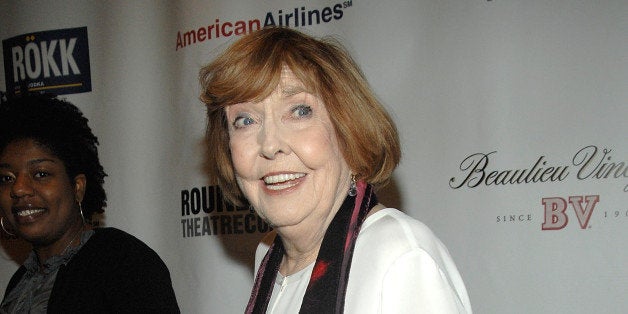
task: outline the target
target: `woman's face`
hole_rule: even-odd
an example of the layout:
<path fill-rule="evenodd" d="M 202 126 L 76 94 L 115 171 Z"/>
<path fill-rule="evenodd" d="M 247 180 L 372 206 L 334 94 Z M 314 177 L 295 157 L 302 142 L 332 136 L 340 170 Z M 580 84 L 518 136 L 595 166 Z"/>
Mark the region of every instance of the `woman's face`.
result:
<path fill-rule="evenodd" d="M 12 141 L 0 154 L 0 208 L 6 227 L 8 222 L 17 235 L 37 246 L 47 246 L 63 240 L 69 236 L 69 231 L 82 221 L 76 206 L 78 200 L 82 199 L 85 183 L 85 175 L 80 175 L 70 181 L 63 162 L 47 149 L 41 146 L 31 139 Z"/>
<path fill-rule="evenodd" d="M 280 83 L 270 96 L 258 103 L 249 102 L 232 105 L 226 108 L 226 112 L 229 125 L 230 147 L 237 181 L 245 196 L 261 217 L 277 228 L 293 226 L 313 226 L 330 221 L 346 196 L 350 183 L 351 172 L 341 153 L 334 128 L 330 120 L 325 106 L 319 98 L 307 92 L 302 84 L 289 69 L 283 70 Z"/>

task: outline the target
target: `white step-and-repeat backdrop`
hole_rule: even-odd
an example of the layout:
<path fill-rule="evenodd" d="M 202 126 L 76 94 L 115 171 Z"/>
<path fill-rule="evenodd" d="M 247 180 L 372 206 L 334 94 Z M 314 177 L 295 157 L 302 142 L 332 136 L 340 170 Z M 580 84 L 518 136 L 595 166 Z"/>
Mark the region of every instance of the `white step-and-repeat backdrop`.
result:
<path fill-rule="evenodd" d="M 383 202 L 427 223 L 448 246 L 465 280 L 475 313 L 627 313 L 628 301 L 628 2 L 621 0 L 582 1 L 438 0 L 202 1 L 65 1 L 0 1 L 0 39 L 4 40 L 0 90 L 13 89 L 15 77 L 30 78 L 31 88 L 45 90 L 51 87 L 50 78 L 67 79 L 82 75 L 84 90 L 62 95 L 84 111 L 101 142 L 100 155 L 108 175 L 106 182 L 109 205 L 99 223 L 129 231 L 154 248 L 169 266 L 180 306 L 184 313 L 242 313 L 253 281 L 253 253 L 257 241 L 269 227 L 247 210 L 225 206 L 204 170 L 204 127 L 204 107 L 198 99 L 197 71 L 239 36 L 268 24 L 285 25 L 316 35 L 334 35 L 349 48 L 396 121 L 401 133 L 404 157 L 391 185 L 379 193 Z M 27 245 L 3 233 L 0 255 L 0 293 L 23 258 Z"/>

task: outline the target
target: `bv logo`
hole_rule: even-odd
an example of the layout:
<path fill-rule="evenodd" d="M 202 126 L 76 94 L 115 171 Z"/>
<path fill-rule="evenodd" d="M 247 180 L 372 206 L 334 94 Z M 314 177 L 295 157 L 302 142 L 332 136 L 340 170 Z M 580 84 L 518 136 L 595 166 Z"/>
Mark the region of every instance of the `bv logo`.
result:
<path fill-rule="evenodd" d="M 17 36 L 3 41 L 3 52 L 7 93 L 14 95 L 20 93 L 23 85 L 30 91 L 45 91 L 57 94 L 65 94 L 85 92 L 91 91 L 91 83 L 87 31 L 86 27 L 46 31 Z"/>
<path fill-rule="evenodd" d="M 545 220 L 542 226 L 542 230 L 556 230 L 563 229 L 568 223 L 568 217 L 566 212 L 567 208 L 567 202 L 564 198 L 558 197 L 552 197 L 550 198 L 543 198 L 542 203 L 544 206 L 544 214 Z M 594 209 L 599 200 L 599 195 L 589 195 L 584 197 L 585 205 L 583 209 L 583 196 L 570 196 L 568 199 L 569 203 L 574 210 L 577 218 L 582 229 L 586 229 Z"/>

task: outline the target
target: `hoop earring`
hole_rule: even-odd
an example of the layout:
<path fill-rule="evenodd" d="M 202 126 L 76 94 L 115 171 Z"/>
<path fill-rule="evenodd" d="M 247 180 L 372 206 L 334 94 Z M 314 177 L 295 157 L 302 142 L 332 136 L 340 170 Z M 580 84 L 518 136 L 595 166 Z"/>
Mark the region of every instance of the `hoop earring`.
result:
<path fill-rule="evenodd" d="M 83 222 L 83 224 L 86 224 L 87 223 L 83 213 L 83 211 L 81 202 L 78 202 L 79 208 L 79 212 Z"/>
<path fill-rule="evenodd" d="M 4 225 L 4 217 L 0 217 L 0 225 L 4 231 L 4 232 L 8 234 L 9 235 L 14 236 L 16 235 L 8 231 L 7 230 Z"/>
<path fill-rule="evenodd" d="M 349 196 L 355 196 L 357 193 L 357 186 L 356 182 L 355 175 L 352 174 L 351 177 L 351 184 L 348 193 Z"/>

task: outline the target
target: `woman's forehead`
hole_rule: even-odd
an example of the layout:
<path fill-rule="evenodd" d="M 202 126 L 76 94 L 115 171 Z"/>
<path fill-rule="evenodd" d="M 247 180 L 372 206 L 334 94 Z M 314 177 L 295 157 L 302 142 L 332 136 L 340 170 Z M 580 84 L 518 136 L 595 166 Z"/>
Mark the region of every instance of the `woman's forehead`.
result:
<path fill-rule="evenodd" d="M 311 89 L 306 87 L 304 83 L 291 69 L 286 66 L 282 68 L 279 85 L 278 85 L 275 90 L 279 90 L 283 96 L 291 96 L 303 92 L 312 92 Z"/>

